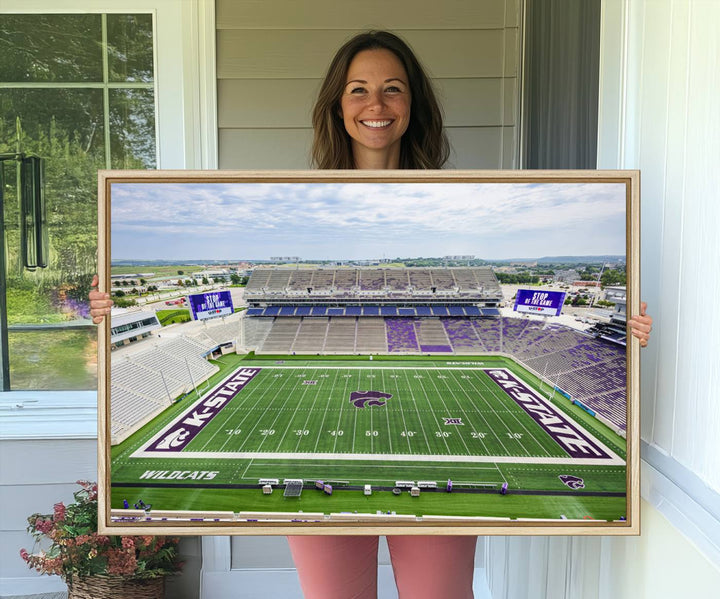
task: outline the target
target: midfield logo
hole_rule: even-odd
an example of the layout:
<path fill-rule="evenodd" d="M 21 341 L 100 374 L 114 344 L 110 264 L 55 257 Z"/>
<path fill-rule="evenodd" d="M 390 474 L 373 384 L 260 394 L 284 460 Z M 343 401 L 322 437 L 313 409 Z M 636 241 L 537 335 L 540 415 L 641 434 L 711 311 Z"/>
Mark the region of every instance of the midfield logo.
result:
<path fill-rule="evenodd" d="M 362 408 L 376 406 L 384 406 L 387 402 L 383 400 L 388 400 L 392 398 L 392 394 L 376 391 L 353 391 L 350 395 L 350 401 L 356 408 Z"/>

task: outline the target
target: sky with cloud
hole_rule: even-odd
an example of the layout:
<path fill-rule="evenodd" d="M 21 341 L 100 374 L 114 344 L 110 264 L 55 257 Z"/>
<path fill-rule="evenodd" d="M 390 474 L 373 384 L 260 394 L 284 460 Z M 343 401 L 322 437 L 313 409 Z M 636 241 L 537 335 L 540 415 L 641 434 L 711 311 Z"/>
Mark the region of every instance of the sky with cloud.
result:
<path fill-rule="evenodd" d="M 625 185 L 617 183 L 356 183 L 250 183 L 153 183 L 113 183 L 111 189 L 111 256 L 113 260 L 261 260 L 276 256 L 299 256 L 302 260 L 323 259 L 353 260 L 404 257 L 441 257 L 447 255 L 472 255 L 483 259 L 528 258 L 561 255 L 625 254 Z"/>

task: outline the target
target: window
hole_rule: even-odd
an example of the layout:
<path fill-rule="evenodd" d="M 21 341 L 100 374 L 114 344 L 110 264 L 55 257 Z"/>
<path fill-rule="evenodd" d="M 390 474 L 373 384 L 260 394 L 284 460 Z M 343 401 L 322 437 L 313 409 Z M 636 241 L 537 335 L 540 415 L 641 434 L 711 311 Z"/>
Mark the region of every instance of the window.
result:
<path fill-rule="evenodd" d="M 96 385 L 96 330 L 88 319 L 87 296 L 92 275 L 97 271 L 97 170 L 103 168 L 152 168 L 156 166 L 154 35 L 152 14 L 5 14 L 0 22 L 0 146 L 3 187 L 3 209 L 4 279 L 6 283 L 7 325 L 1 333 L 7 336 L 7 352 L 0 351 L 10 371 L 3 379 L 4 389 L 94 389 Z M 25 269 L 20 252 L 20 222 L 16 155 L 36 155 L 44 159 L 45 214 L 49 251 L 47 268 Z"/>

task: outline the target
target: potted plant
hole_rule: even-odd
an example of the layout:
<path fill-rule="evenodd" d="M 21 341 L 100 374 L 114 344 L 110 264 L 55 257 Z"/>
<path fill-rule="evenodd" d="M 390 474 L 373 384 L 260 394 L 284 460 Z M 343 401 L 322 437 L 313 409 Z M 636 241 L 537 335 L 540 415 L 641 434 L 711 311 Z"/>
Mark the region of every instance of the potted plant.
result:
<path fill-rule="evenodd" d="M 75 502 L 66 506 L 62 503 L 55 504 L 53 514 L 34 514 L 28 517 L 28 531 L 35 539 L 33 553 L 21 548 L 20 555 L 27 565 L 42 574 L 59 575 L 67 582 L 69 599 L 159 599 L 163 598 L 165 576 L 180 572 L 182 565 L 178 558 L 178 539 L 154 536 L 110 536 L 97 534 L 98 503 L 97 498 L 97 484 L 86 481 L 77 481 L 81 488 L 74 493 Z"/>

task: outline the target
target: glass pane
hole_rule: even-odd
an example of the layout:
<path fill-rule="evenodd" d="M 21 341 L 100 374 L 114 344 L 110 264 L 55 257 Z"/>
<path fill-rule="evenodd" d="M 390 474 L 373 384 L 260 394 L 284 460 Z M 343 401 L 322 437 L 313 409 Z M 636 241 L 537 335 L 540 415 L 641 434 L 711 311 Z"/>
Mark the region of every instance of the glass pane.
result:
<path fill-rule="evenodd" d="M 155 168 L 156 164 L 155 122 L 154 107 L 154 92 L 150 89 L 133 89 L 129 90 L 110 90 L 110 118 L 111 164 L 113 169 L 144 169 Z"/>
<path fill-rule="evenodd" d="M 10 379 L 12 388 L 92 389 L 96 384 L 96 375 L 87 364 L 95 352 L 95 330 L 51 330 L 39 332 L 13 331 L 15 325 L 61 324 L 88 318 L 87 297 L 91 277 L 97 268 L 97 170 L 104 167 L 103 90 L 58 89 L 4 90 L 0 102 L 0 152 L 15 151 L 19 140 L 20 151 L 41 156 L 45 162 L 45 193 L 50 260 L 48 268 L 30 271 L 23 268 L 21 258 L 15 161 L 5 161 L 4 166 L 5 180 L 3 205 L 5 228 L 8 319 L 10 330 Z"/>
<path fill-rule="evenodd" d="M 101 16 L 96 14 L 61 14 L 49 15 L 29 14 L 13 15 L 4 14 L 0 18 L 0 82 L 102 82 L 102 72 Z"/>
<path fill-rule="evenodd" d="M 152 15 L 148 14 L 134 15 L 123 15 L 109 14 L 107 19 L 108 60 L 109 66 L 109 80 L 113 82 L 153 82 L 153 44 Z"/>
<path fill-rule="evenodd" d="M 11 382 L 13 390 L 91 390 L 97 388 L 97 334 L 95 327 L 83 330 L 58 330 L 9 332 L 9 350 L 11 357 Z"/>
<path fill-rule="evenodd" d="M 0 152 L 15 151 L 17 147 L 17 125 L 22 129 L 21 151 L 33 152 L 43 157 L 48 157 L 48 151 L 62 157 L 65 151 L 78 152 L 94 160 L 104 160 L 104 126 L 102 89 L 3 89 L 0 95 Z"/>
<path fill-rule="evenodd" d="M 20 259 L 17 192 L 15 182 L 15 161 L 5 162 L 6 182 L 4 207 L 9 294 L 26 280 L 47 290 L 61 284 L 65 286 L 65 295 L 53 299 L 61 304 L 66 296 L 72 298 L 76 295 L 72 290 L 84 273 L 92 273 L 96 267 L 97 189 L 97 170 L 104 167 L 104 150 L 103 103 L 101 90 L 55 89 L 33 90 L 14 89 L 5 91 L 0 99 L 0 152 L 20 151 L 42 157 L 45 162 L 45 186 L 50 252 L 50 266 L 32 273 L 23 269 Z M 10 311 L 9 322 L 53 322 L 46 319 L 19 319 Z M 75 310 L 68 312 L 59 304 L 56 310 L 69 315 L 65 319 L 79 316 Z"/>

